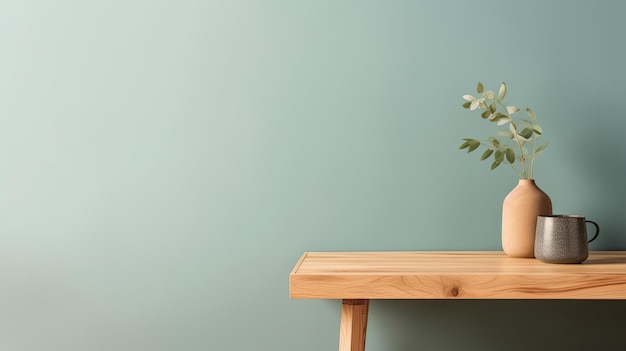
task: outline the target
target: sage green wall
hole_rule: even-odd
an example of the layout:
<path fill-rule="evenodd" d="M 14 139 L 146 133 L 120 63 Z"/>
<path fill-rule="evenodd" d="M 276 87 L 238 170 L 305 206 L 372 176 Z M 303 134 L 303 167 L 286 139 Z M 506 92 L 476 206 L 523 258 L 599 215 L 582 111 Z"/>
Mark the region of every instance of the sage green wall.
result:
<path fill-rule="evenodd" d="M 500 250 L 500 206 L 503 198 L 517 183 L 514 173 L 504 167 L 492 172 L 477 157 L 457 150 L 461 138 L 488 136 L 492 127 L 461 108 L 461 96 L 472 91 L 478 79 L 493 89 L 506 80 L 511 103 L 534 108 L 551 147 L 537 161 L 535 179 L 552 198 L 556 212 L 582 214 L 601 223 L 602 231 L 592 250 L 625 249 L 626 118 L 623 107 L 626 88 L 626 3 L 618 1 L 194 1 L 190 0 L 60 1 L 0 1 L 0 351 L 336 350 L 338 341 L 339 301 L 289 300 L 288 274 L 303 251 L 378 250 Z M 625 302 L 532 301 L 373 301 L 371 306 L 368 351 L 439 350 L 617 349 L 626 343 L 621 326 L 607 318 L 626 313 Z"/>

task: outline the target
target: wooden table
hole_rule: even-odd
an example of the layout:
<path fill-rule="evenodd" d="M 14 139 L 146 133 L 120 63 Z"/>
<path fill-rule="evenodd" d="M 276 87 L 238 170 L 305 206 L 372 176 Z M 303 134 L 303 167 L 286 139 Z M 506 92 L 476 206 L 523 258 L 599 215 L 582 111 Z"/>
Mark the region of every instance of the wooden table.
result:
<path fill-rule="evenodd" d="M 543 263 L 535 259 L 507 257 L 503 252 L 470 251 L 444 252 L 433 251 L 429 252 L 312 252 L 304 253 L 290 274 L 290 297 L 296 299 L 342 299 L 339 351 L 364 351 L 369 299 L 626 299 L 626 251 L 591 252 L 588 260 L 580 264 L 560 265 Z"/>

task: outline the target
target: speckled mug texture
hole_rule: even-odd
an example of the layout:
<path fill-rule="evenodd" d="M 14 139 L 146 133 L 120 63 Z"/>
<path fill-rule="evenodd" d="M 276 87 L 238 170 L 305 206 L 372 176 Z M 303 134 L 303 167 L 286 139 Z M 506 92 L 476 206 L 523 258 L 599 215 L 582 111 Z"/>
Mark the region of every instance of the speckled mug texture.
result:
<path fill-rule="evenodd" d="M 535 245 L 535 257 L 539 260 L 546 263 L 580 263 L 584 261 L 588 258 L 588 242 L 592 241 L 597 237 L 599 230 L 597 223 L 587 220 L 583 216 L 571 215 L 542 215 L 537 218 Z M 590 241 L 587 236 L 586 223 L 592 223 L 596 228 L 593 238 Z"/>

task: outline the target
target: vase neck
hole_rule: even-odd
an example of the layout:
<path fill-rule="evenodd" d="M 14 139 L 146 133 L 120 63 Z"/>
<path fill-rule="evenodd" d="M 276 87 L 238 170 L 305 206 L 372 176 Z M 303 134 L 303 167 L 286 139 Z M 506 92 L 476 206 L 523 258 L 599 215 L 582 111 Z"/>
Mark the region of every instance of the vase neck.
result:
<path fill-rule="evenodd" d="M 518 184 L 520 186 L 525 186 L 523 185 L 530 186 L 536 186 L 535 181 L 534 179 L 519 179 Z"/>

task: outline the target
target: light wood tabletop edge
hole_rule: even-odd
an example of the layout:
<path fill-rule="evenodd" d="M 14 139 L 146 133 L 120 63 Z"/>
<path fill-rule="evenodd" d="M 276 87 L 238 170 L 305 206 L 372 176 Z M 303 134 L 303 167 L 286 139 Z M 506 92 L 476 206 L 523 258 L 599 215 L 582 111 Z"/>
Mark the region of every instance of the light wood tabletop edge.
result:
<path fill-rule="evenodd" d="M 444 291 L 437 288 L 435 293 L 411 293 L 389 294 L 384 291 L 390 288 L 395 288 L 398 284 L 407 285 L 402 275 L 393 277 L 375 272 L 369 275 L 347 275 L 340 278 L 333 274 L 328 275 L 304 274 L 299 272 L 306 258 L 321 255 L 353 255 L 378 253 L 385 254 L 434 254 L 467 256 L 478 255 L 493 255 L 499 260 L 509 258 L 501 251 L 406 251 L 304 252 L 290 275 L 290 298 L 364 298 L 362 297 L 387 299 L 406 298 L 452 298 L 533 299 L 537 298 L 560 299 L 626 299 L 626 269 L 622 270 L 626 262 L 626 251 L 591 251 L 589 258 L 610 256 L 618 258 L 619 272 L 588 272 L 583 275 L 565 275 L 561 283 L 566 285 L 545 288 L 546 278 L 541 278 L 541 281 L 529 280 L 525 274 L 511 274 L 504 276 L 489 274 L 485 277 L 478 277 L 478 280 L 488 278 L 489 283 L 496 277 L 504 286 L 486 289 L 481 289 L 487 294 L 483 295 L 476 289 L 462 289 L 474 283 L 475 278 L 469 278 L 472 274 L 465 274 L 466 280 L 453 272 L 439 275 L 438 285 L 443 284 Z M 537 265 L 560 266 L 542 263 L 533 258 L 526 258 L 531 265 L 536 265 L 533 261 L 537 261 Z M 413 290 L 424 290 L 421 282 L 408 287 Z M 308 291 L 302 294 L 300 283 L 306 284 Z M 297 293 L 291 289 L 296 281 L 298 281 Z M 386 279 L 395 279 L 393 283 L 381 282 Z M 333 291 L 337 289 L 345 291 L 336 295 Z M 329 294 L 320 290 L 332 291 Z M 431 279 L 423 274 L 422 278 Z M 589 287 L 586 283 L 593 283 Z M 534 273 L 535 278 L 540 277 Z M 351 279 L 357 283 L 349 282 Z"/>

